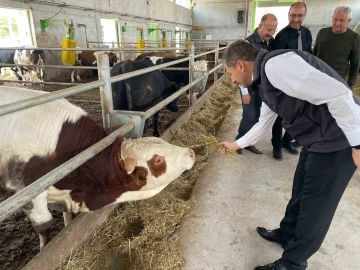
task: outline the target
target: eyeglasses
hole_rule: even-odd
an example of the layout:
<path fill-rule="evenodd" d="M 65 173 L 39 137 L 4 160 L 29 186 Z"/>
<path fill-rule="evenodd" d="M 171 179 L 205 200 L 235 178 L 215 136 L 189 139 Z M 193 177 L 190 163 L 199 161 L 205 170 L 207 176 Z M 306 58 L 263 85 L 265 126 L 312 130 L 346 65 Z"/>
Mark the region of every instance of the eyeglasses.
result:
<path fill-rule="evenodd" d="M 269 29 L 263 28 L 269 33 L 275 33 L 279 30 L 275 29 Z"/>
<path fill-rule="evenodd" d="M 297 18 L 302 19 L 305 17 L 305 14 L 289 14 L 289 16 L 293 19 Z"/>

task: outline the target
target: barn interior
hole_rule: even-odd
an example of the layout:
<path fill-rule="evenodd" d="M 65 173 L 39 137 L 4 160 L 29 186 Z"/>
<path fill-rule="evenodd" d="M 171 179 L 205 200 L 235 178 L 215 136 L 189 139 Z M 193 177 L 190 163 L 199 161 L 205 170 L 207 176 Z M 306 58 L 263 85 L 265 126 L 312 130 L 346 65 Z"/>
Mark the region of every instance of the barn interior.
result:
<path fill-rule="evenodd" d="M 27 217 L 19 210 L 0 222 L 0 269 L 71 269 L 228 269 L 251 270 L 257 265 L 270 262 L 281 257 L 282 247 L 264 241 L 256 233 L 256 226 L 275 228 L 283 215 L 287 202 L 291 196 L 292 178 L 299 156 L 284 153 L 284 160 L 280 162 L 272 159 L 271 134 L 257 144 L 263 151 L 261 158 L 247 151 L 242 155 L 220 156 L 216 150 L 220 141 L 231 140 L 236 136 L 242 113 L 242 106 L 238 86 L 232 83 L 221 61 L 222 51 L 235 40 L 244 39 L 255 31 L 265 13 L 274 13 L 278 19 L 278 31 L 288 25 L 288 9 L 295 1 L 307 4 L 307 14 L 303 25 L 310 30 L 314 44 L 320 28 L 331 27 L 333 11 L 339 6 L 351 6 L 353 17 L 347 27 L 360 35 L 360 1 L 354 0 L 96 0 L 2 0 L 0 4 L 0 53 L 13 49 L 39 49 L 44 51 L 43 82 L 34 73 L 25 85 L 17 79 L 12 69 L 16 64 L 0 62 L 0 86 L 21 87 L 55 93 L 59 90 L 86 85 L 107 78 L 101 71 L 100 60 L 89 68 L 80 67 L 81 81 L 70 81 L 78 52 L 89 50 L 115 53 L 119 62 L 134 59 L 143 52 L 171 53 L 188 57 L 203 53 L 207 64 L 207 71 L 197 73 L 189 69 L 196 59 L 188 62 L 190 83 L 200 77 L 197 84 L 187 87 L 179 96 L 179 112 L 173 113 L 161 107 L 159 127 L 161 137 L 174 144 L 193 148 L 198 156 L 194 168 L 181 176 L 155 197 L 146 200 L 130 202 L 79 215 L 70 225 L 64 228 L 62 213 L 51 210 L 55 219 L 50 244 L 40 251 L 38 236 Z M 331 227 L 321 249 L 308 261 L 310 270 L 359 269 L 360 260 L 356 252 L 360 248 L 359 213 L 360 173 L 356 171 L 340 203 Z M 104 115 L 112 113 L 104 110 L 102 88 L 95 87 L 88 91 L 65 96 L 68 101 L 82 108 L 98 123 L 106 126 Z M 108 120 L 118 127 L 131 119 L 124 111 L 122 116 Z M 144 134 L 126 133 L 126 136 L 152 136 L 152 119 L 148 120 Z M 360 97 L 360 79 L 353 89 L 355 96 Z M 137 114 L 136 125 L 142 125 L 144 114 Z M 0 190 L 0 204 L 9 198 L 2 195 Z M 107 75 L 112 67 L 106 66 Z M 98 74 L 93 74 L 94 69 L 99 70 Z"/>

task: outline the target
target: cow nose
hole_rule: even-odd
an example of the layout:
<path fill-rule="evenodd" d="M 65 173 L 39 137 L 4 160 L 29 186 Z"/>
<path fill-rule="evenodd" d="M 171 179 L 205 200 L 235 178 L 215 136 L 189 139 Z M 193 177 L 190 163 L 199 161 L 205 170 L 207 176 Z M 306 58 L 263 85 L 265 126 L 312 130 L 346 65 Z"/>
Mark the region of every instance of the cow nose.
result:
<path fill-rule="evenodd" d="M 189 149 L 189 156 L 193 159 L 195 159 L 195 154 L 193 150 L 191 149 Z"/>

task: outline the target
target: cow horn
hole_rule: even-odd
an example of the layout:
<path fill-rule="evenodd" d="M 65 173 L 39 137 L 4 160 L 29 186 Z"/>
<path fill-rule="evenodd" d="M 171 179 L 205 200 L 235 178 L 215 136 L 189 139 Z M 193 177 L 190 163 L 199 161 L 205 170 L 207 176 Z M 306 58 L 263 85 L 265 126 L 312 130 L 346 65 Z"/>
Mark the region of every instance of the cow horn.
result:
<path fill-rule="evenodd" d="M 136 164 L 136 159 L 131 157 L 126 157 L 124 161 L 125 165 L 125 170 L 126 170 L 128 174 L 130 174 L 135 170 Z"/>

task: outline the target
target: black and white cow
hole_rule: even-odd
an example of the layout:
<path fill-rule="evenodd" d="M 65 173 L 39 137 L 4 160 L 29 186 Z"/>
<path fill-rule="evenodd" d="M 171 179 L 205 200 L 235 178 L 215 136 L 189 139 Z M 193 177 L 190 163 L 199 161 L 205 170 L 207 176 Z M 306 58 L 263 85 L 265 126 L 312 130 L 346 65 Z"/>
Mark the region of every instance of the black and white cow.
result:
<path fill-rule="evenodd" d="M 186 170 L 191 169 L 195 161 L 195 153 L 189 148 L 181 147 L 170 144 L 159 138 L 150 137 L 133 140 L 128 140 L 118 137 L 113 143 L 101 152 L 30 201 L 23 209 L 30 219 L 35 229 L 39 233 L 41 247 L 48 242 L 50 229 L 53 219 L 48 209 L 48 203 L 59 203 L 63 205 L 66 226 L 71 219 L 72 214 L 97 210 L 106 205 L 149 198 L 157 194 Z M 12 194 L 22 189 L 108 135 L 104 128 L 91 119 L 86 112 L 64 99 L 51 102 L 0 117 L 0 192 Z M 47 92 L 0 86 L 0 105 L 8 104 L 29 98 L 41 96 Z"/>
<path fill-rule="evenodd" d="M 158 70 L 114 83 L 112 83 L 112 89 L 114 105 L 114 109 L 119 110 L 144 111 L 147 110 L 176 92 L 178 88 L 176 84 L 171 82 Z M 137 60 L 133 61 L 129 60 L 121 62 L 114 66 L 111 72 L 111 76 L 114 76 L 154 66 L 152 62 L 147 59 L 142 60 Z M 159 136 L 158 125 L 159 111 L 153 115 L 153 136 Z M 173 112 L 177 112 L 178 110 L 177 99 L 167 105 L 166 108 Z"/>
<path fill-rule="evenodd" d="M 16 50 L 14 57 L 14 63 L 17 64 L 36 65 L 33 67 L 18 67 L 20 77 L 24 80 L 30 81 L 32 78 L 33 73 L 35 73 L 37 77 L 37 80 L 42 82 L 44 78 L 44 74 L 43 69 L 41 66 L 45 64 L 45 54 L 43 50 L 38 50 L 34 47 L 28 47 L 20 50 Z"/>
<path fill-rule="evenodd" d="M 16 50 L 0 50 L 0 63 L 11 64 L 15 64 L 14 59 L 15 54 Z M 15 67 L 11 67 L 11 69 L 14 73 L 18 80 L 22 80 L 22 78 L 19 74 L 19 69 Z M 1 69 L 1 68 L 5 67 L 5 64 L 4 66 L 0 66 L 0 71 Z"/>

